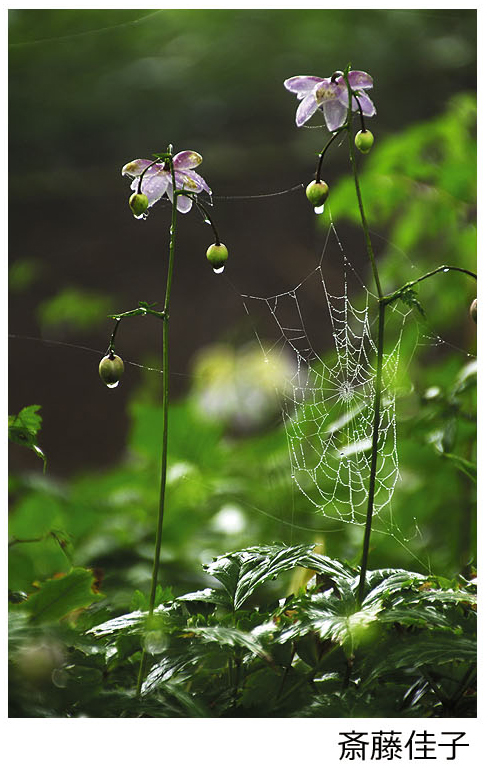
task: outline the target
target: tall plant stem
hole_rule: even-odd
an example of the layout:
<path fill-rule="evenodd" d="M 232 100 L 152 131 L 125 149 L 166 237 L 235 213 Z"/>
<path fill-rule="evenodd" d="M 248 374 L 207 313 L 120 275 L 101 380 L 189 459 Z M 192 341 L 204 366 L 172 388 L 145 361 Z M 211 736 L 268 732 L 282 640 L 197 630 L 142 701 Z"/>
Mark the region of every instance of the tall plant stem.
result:
<path fill-rule="evenodd" d="M 384 339 L 385 304 L 381 298 L 379 304 L 378 330 L 376 372 L 372 444 L 371 463 L 368 496 L 367 512 L 364 533 L 363 547 L 357 601 L 359 607 L 363 599 L 369 552 L 369 547 L 372 525 L 376 479 L 380 415 Z"/>
<path fill-rule="evenodd" d="M 174 169 L 172 160 L 170 160 L 173 188 L 172 213 L 170 233 L 169 256 L 163 313 L 163 329 L 162 342 L 163 354 L 162 358 L 163 380 L 163 395 L 162 399 L 163 421 L 160 492 L 153 564 L 149 606 L 149 617 L 153 616 L 160 561 L 167 473 L 168 435 L 169 376 L 169 339 L 168 335 L 169 327 L 169 309 L 174 260 L 176 232 L 178 191 L 176 190 Z M 146 652 L 143 648 L 137 684 L 137 698 L 141 692 L 146 663 Z"/>
<path fill-rule="evenodd" d="M 357 168 L 352 123 L 352 101 L 355 97 L 348 78 L 350 65 L 344 74 L 344 78 L 347 85 L 349 97 L 349 106 L 347 122 L 348 130 L 350 159 L 357 197 L 359 210 L 368 254 L 378 295 L 378 336 L 376 362 L 376 372 L 372 439 L 371 460 L 367 508 L 357 601 L 359 607 L 363 600 L 373 516 L 376 479 L 380 417 L 384 337 L 385 303 L 371 241 L 363 203 Z"/>

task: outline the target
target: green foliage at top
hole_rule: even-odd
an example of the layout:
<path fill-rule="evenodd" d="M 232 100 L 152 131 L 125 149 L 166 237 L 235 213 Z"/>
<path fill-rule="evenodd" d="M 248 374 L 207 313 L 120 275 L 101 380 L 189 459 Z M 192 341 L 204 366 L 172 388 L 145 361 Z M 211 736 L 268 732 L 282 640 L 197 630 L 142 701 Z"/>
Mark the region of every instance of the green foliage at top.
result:
<path fill-rule="evenodd" d="M 397 135 L 381 139 L 361 166 L 361 185 L 375 250 L 380 258 L 379 267 L 383 291 L 387 294 L 404 283 L 442 264 L 452 264 L 474 271 L 476 255 L 476 143 L 476 103 L 473 95 L 459 95 L 452 98 L 445 112 L 432 120 L 413 125 Z M 417 298 L 412 293 L 408 299 L 422 306 L 430 323 L 437 321 L 438 328 L 448 330 L 461 323 L 476 289 L 473 280 L 444 274 L 424 282 L 417 289 Z M 350 176 L 345 176 L 332 190 L 330 205 L 333 220 L 347 219 L 359 225 L 355 191 Z M 376 238 L 379 228 L 389 228 L 389 239 L 387 243 Z M 455 307 L 462 309 L 460 314 L 455 314 Z M 414 276 L 413 264 L 418 271 Z"/>

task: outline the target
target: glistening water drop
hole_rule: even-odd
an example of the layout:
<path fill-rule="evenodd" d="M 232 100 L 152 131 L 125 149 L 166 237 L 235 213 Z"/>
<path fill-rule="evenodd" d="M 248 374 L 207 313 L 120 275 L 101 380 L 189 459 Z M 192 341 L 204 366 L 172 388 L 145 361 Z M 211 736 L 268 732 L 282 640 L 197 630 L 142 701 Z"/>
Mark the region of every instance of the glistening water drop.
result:
<path fill-rule="evenodd" d="M 220 274 L 224 272 L 225 267 L 223 266 L 222 266 L 218 268 L 213 268 L 213 272 L 216 274 Z"/>
<path fill-rule="evenodd" d="M 324 206 L 323 204 L 320 206 L 316 206 L 314 209 L 315 213 L 319 215 L 324 213 Z"/>
<path fill-rule="evenodd" d="M 119 385 L 119 381 L 117 381 L 113 383 L 106 383 L 106 387 L 110 388 L 111 389 L 115 388 Z"/>

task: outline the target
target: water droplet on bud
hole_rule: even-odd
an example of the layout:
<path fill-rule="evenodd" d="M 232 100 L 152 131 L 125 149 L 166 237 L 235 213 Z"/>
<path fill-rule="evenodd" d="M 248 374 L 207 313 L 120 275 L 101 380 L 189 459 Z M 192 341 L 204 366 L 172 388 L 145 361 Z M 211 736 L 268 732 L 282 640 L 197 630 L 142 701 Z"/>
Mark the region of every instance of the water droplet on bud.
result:
<path fill-rule="evenodd" d="M 218 268 L 213 268 L 213 272 L 216 274 L 220 274 L 224 272 L 225 267 L 223 266 L 222 266 Z"/>
<path fill-rule="evenodd" d="M 314 212 L 318 215 L 319 215 L 323 214 L 324 210 L 324 205 L 322 205 L 314 208 Z"/>

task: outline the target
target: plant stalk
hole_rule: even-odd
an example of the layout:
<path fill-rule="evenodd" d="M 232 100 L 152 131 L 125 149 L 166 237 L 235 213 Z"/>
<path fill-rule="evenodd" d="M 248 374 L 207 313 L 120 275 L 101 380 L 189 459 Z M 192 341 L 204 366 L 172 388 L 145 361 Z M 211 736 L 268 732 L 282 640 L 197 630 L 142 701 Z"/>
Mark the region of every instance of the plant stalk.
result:
<path fill-rule="evenodd" d="M 163 375 L 163 396 L 162 400 L 163 420 L 161 471 L 160 493 L 153 565 L 149 605 L 149 618 L 153 615 L 154 610 L 160 560 L 167 473 L 168 433 L 169 378 L 169 339 L 168 335 L 169 327 L 169 309 L 174 260 L 176 233 L 178 192 L 175 183 L 175 175 L 173 163 L 170 158 L 170 163 L 173 186 L 172 213 L 170 233 L 169 256 L 163 313 L 163 333 L 162 338 L 163 359 L 162 363 Z M 140 698 L 146 661 L 146 652 L 143 648 L 137 684 L 137 696 Z"/>
<path fill-rule="evenodd" d="M 363 204 L 355 154 L 355 147 L 352 124 L 352 101 L 355 97 L 348 77 L 350 69 L 350 64 L 343 75 L 348 89 L 349 101 L 347 124 L 348 128 L 350 159 L 366 246 L 378 295 L 378 336 L 376 362 L 376 371 L 371 459 L 368 499 L 359 582 L 357 602 L 359 608 L 363 600 L 373 516 L 376 479 L 380 417 L 384 339 L 385 303 L 371 241 Z"/>
<path fill-rule="evenodd" d="M 363 601 L 369 551 L 369 547 L 374 507 L 374 502 L 378 448 L 381 398 L 384 336 L 385 304 L 380 298 L 379 303 L 378 330 L 377 355 L 374 410 L 371 462 L 366 520 L 364 534 L 363 547 L 358 590 L 358 606 L 360 607 Z"/>

